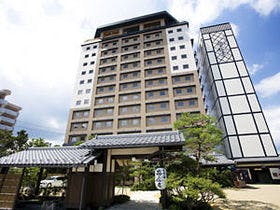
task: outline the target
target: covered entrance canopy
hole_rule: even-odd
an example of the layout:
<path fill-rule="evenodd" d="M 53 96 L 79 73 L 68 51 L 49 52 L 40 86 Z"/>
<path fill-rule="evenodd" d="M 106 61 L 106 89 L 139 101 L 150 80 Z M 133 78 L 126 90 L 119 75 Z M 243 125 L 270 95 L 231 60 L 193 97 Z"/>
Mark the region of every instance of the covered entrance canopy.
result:
<path fill-rule="evenodd" d="M 27 150 L 19 152 L 0 158 L 0 166 L 3 167 L 58 167 L 71 168 L 75 167 L 86 166 L 100 154 L 94 154 L 93 150 L 84 148 L 76 147 L 38 147 L 36 148 L 31 148 Z"/>
<path fill-rule="evenodd" d="M 143 157 L 148 155 L 155 154 L 163 149 L 181 149 L 185 142 L 183 135 L 175 130 L 169 132 L 134 134 L 113 135 L 103 136 L 98 136 L 94 139 L 86 142 L 78 147 L 61 147 L 51 148 L 47 147 L 39 148 L 33 148 L 0 158 L 0 167 L 40 167 L 44 168 L 55 167 L 59 167 L 69 168 L 68 181 L 66 192 L 65 204 L 65 208 L 75 208 L 84 209 L 87 207 L 94 207 L 111 203 L 114 195 L 114 181 L 115 161 L 119 158 L 128 158 L 141 156 Z M 72 170 L 77 167 L 80 170 Z M 0 201 L 1 199 L 1 188 L 0 190 Z"/>

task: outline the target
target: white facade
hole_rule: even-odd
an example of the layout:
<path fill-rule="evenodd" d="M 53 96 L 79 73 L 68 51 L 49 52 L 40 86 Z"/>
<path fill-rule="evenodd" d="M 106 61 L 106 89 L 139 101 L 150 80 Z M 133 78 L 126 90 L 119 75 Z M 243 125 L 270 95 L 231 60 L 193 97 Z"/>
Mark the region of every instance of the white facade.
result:
<path fill-rule="evenodd" d="M 80 56 L 80 60 L 77 74 L 71 102 L 71 108 L 82 108 L 89 107 L 91 103 L 94 80 L 94 76 L 95 72 L 98 52 L 99 48 L 99 44 L 98 41 L 94 41 L 89 43 L 85 43 L 82 47 L 82 51 Z"/>
<path fill-rule="evenodd" d="M 171 73 L 178 73 L 190 71 L 196 71 L 197 69 L 195 64 L 195 60 L 193 55 L 193 51 L 190 38 L 189 35 L 189 30 L 187 24 L 178 26 L 174 27 L 171 27 L 166 29 L 166 35 L 167 39 L 168 47 L 169 60 L 171 69 Z"/>
<path fill-rule="evenodd" d="M 203 85 L 203 90 L 209 114 L 215 116 L 221 129 L 224 131 L 224 143 L 226 155 L 230 158 L 263 157 L 277 156 L 277 152 L 258 100 L 252 83 L 240 51 L 229 23 L 202 28 L 201 33 L 198 56 L 201 81 Z"/>

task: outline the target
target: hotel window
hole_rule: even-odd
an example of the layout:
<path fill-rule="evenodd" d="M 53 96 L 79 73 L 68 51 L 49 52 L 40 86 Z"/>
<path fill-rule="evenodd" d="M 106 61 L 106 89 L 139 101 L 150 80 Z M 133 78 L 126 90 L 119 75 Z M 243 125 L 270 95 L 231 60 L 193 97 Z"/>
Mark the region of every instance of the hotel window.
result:
<path fill-rule="evenodd" d="M 115 100 L 113 98 L 108 98 L 108 103 L 111 103 Z"/>
<path fill-rule="evenodd" d="M 177 66 L 173 66 L 173 70 L 178 70 L 180 68 Z"/>
<path fill-rule="evenodd" d="M 164 123 L 168 122 L 168 117 L 166 116 L 162 116 L 161 118 L 161 122 Z"/>
<path fill-rule="evenodd" d="M 97 92 L 104 92 L 104 88 L 102 87 L 98 88 L 99 91 Z"/>
<path fill-rule="evenodd" d="M 156 119 L 154 117 L 150 117 L 149 119 L 148 117 L 148 123 L 151 124 L 155 124 L 156 123 Z"/>
<path fill-rule="evenodd" d="M 138 119 L 133 119 L 132 122 L 133 125 L 139 125 L 140 124 L 140 120 Z"/>
<path fill-rule="evenodd" d="M 178 101 L 177 104 L 178 107 L 183 107 L 184 106 L 184 102 L 182 101 Z"/>
<path fill-rule="evenodd" d="M 83 66 L 87 66 L 87 63 L 83 63 Z"/>
<path fill-rule="evenodd" d="M 187 87 L 187 93 L 189 93 L 193 92 L 193 88 L 191 87 Z"/>
<path fill-rule="evenodd" d="M 123 84 L 122 87 L 122 89 L 126 89 L 127 88 L 127 84 Z"/>
<path fill-rule="evenodd" d="M 182 54 L 181 57 L 182 59 L 187 58 L 187 55 L 186 54 Z"/>
<path fill-rule="evenodd" d="M 113 113 L 113 109 L 107 109 L 107 114 L 112 114 Z"/>
<path fill-rule="evenodd" d="M 96 56 L 96 53 L 92 53 L 91 57 L 92 56 Z"/>
<path fill-rule="evenodd" d="M 171 47 L 170 50 L 172 51 L 176 50 L 176 47 Z"/>
<path fill-rule="evenodd" d="M 169 41 L 172 42 L 174 41 L 174 38 L 170 38 Z"/>
<path fill-rule="evenodd" d="M 132 109 L 133 112 L 139 112 L 139 106 L 133 106 Z"/>
<path fill-rule="evenodd" d="M 156 41 L 156 45 L 160 45 L 162 43 L 160 41 Z"/>
<path fill-rule="evenodd" d="M 89 56 L 89 54 L 87 54 L 83 57 L 88 58 Z"/>
<path fill-rule="evenodd" d="M 84 84 L 84 80 L 81 80 L 79 84 Z"/>
<path fill-rule="evenodd" d="M 166 91 L 160 91 L 159 95 L 162 96 L 166 95 Z"/>
<path fill-rule="evenodd" d="M 152 62 L 153 61 L 149 60 L 145 63 L 148 65 L 152 64 Z"/>
<path fill-rule="evenodd" d="M 106 127 L 111 127 L 112 125 L 112 121 L 106 121 L 105 124 Z"/>
<path fill-rule="evenodd" d="M 185 80 L 188 81 L 192 80 L 191 79 L 191 77 L 189 76 L 185 76 Z"/>
<path fill-rule="evenodd" d="M 92 79 L 88 79 L 87 82 L 87 83 L 91 83 L 92 81 Z"/>
<path fill-rule="evenodd" d="M 188 69 L 189 67 L 189 65 L 188 64 L 184 64 L 183 67 L 183 69 Z"/>
<path fill-rule="evenodd" d="M 96 127 L 97 128 L 101 128 L 102 127 L 102 123 L 101 122 L 97 122 L 95 123 Z"/>
<path fill-rule="evenodd" d="M 155 37 L 159 37 L 160 35 L 161 34 L 157 33 L 156 32 Z"/>
<path fill-rule="evenodd" d="M 137 77 L 138 76 L 138 72 L 133 72 L 132 76 L 133 74 L 133 77 Z"/>
<path fill-rule="evenodd" d="M 133 49 L 137 49 L 138 48 L 137 44 L 136 46 L 133 46 Z"/>
<path fill-rule="evenodd" d="M 103 99 L 101 98 L 102 99 L 97 99 L 97 103 L 100 104 L 104 103 L 103 102 Z"/>
<path fill-rule="evenodd" d="M 177 31 L 177 32 L 181 32 L 182 30 L 182 28 L 178 28 Z"/>
<path fill-rule="evenodd" d="M 78 95 L 81 95 L 83 92 L 83 90 L 78 90 Z"/>
<path fill-rule="evenodd" d="M 154 93 L 152 92 L 148 92 L 148 97 L 153 97 L 154 95 Z"/>
<path fill-rule="evenodd" d="M 91 91 L 91 89 L 86 89 L 86 94 L 90 93 Z"/>
<path fill-rule="evenodd" d="M 146 83 L 150 86 L 153 85 L 153 81 L 151 80 L 150 80 Z"/>
<path fill-rule="evenodd" d="M 183 40 L 184 38 L 185 37 L 182 36 L 178 37 L 178 40 Z"/>
<path fill-rule="evenodd" d="M 81 100 L 77 100 L 79 101 L 76 101 L 76 105 L 80 105 L 81 104 Z"/>
<path fill-rule="evenodd" d="M 82 71 L 81 74 L 81 75 L 85 75 L 86 73 L 86 71 Z"/>
<path fill-rule="evenodd" d="M 126 107 L 122 107 L 121 110 L 122 113 L 127 113 L 128 112 L 128 108 Z"/>
<path fill-rule="evenodd" d="M 180 77 L 176 77 L 175 76 L 174 81 L 177 82 L 181 81 Z"/>
<path fill-rule="evenodd" d="M 92 74 L 93 72 L 93 70 L 89 70 L 89 74 Z"/>
<path fill-rule="evenodd" d="M 133 85 L 131 85 L 135 88 L 138 87 L 138 83 L 133 83 Z"/>
<path fill-rule="evenodd" d="M 164 84 L 165 82 L 165 80 L 163 79 L 159 79 L 158 82 L 160 84 Z"/>
<path fill-rule="evenodd" d="M 158 69 L 158 74 L 159 74 L 163 73 L 163 69 Z"/>
<path fill-rule="evenodd" d="M 128 96 L 122 96 L 122 100 L 126 101 L 127 99 L 128 101 Z"/>
<path fill-rule="evenodd" d="M 84 104 L 89 104 L 89 99 L 85 99 L 84 102 Z"/>
<path fill-rule="evenodd" d="M 177 89 L 175 90 L 176 94 L 182 94 L 182 90 L 181 89 Z"/>
<path fill-rule="evenodd" d="M 169 34 L 173 33 L 173 30 L 169 30 L 168 32 Z"/>
<path fill-rule="evenodd" d="M 114 89 L 115 88 L 111 86 L 107 89 L 110 91 L 113 91 Z"/>
<path fill-rule="evenodd" d="M 133 64 L 133 67 L 137 67 L 138 65 L 137 61 L 136 63 L 135 61 Z"/>
<path fill-rule="evenodd" d="M 177 60 L 177 56 L 172 56 L 171 59 L 173 60 Z"/>
<path fill-rule="evenodd" d="M 133 95 L 133 98 L 134 100 L 139 99 L 139 95 L 138 94 L 134 94 L 136 95 Z"/>
<path fill-rule="evenodd" d="M 96 49 L 97 47 L 97 45 L 95 45 L 94 44 L 93 49 Z"/>
<path fill-rule="evenodd" d="M 87 47 L 86 50 L 90 50 L 90 47 Z"/>
<path fill-rule="evenodd" d="M 121 120 L 120 122 L 121 126 L 127 126 L 128 123 L 127 120 Z"/>
<path fill-rule="evenodd" d="M 155 105 L 153 104 L 148 104 L 147 108 L 149 109 L 147 110 L 154 110 L 155 109 Z"/>
<path fill-rule="evenodd" d="M 156 50 L 156 53 L 159 54 L 161 53 L 161 50 Z"/>
<path fill-rule="evenodd" d="M 185 49 L 185 45 L 180 45 L 179 48 L 181 49 Z"/>
<path fill-rule="evenodd" d="M 189 106 L 195 106 L 196 105 L 196 101 L 194 100 L 190 100 L 189 102 Z"/>
<path fill-rule="evenodd" d="M 162 59 L 158 59 L 157 62 L 158 63 L 162 63 Z"/>
<path fill-rule="evenodd" d="M 138 38 L 134 38 L 133 41 L 138 41 Z"/>
<path fill-rule="evenodd" d="M 164 103 L 160 103 L 160 108 L 162 109 L 166 109 L 167 107 L 167 103 L 166 102 Z"/>
<path fill-rule="evenodd" d="M 96 62 L 94 61 L 92 61 L 91 60 L 90 65 L 92 65 Z"/>

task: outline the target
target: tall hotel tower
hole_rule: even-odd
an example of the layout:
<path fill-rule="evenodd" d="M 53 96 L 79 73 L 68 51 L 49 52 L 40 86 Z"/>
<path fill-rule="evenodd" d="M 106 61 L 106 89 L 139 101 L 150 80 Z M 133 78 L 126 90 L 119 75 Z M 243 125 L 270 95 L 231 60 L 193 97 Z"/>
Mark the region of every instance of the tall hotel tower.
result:
<path fill-rule="evenodd" d="M 179 22 L 166 11 L 122 21 L 97 28 L 94 39 L 87 40 L 83 43 L 79 66 L 74 90 L 65 139 L 65 143 L 71 144 L 80 140 L 85 140 L 87 136 L 93 135 L 137 133 L 168 131 L 173 129 L 173 124 L 182 112 L 204 113 L 204 106 L 198 74 L 192 47 L 192 42 L 189 36 L 188 22 Z"/>
<path fill-rule="evenodd" d="M 249 75 L 244 61 L 232 30 L 230 24 L 226 23 L 218 25 L 201 28 L 200 41 L 198 48 L 198 63 L 201 80 L 208 110 L 208 114 L 213 115 L 218 119 L 219 125 L 224 132 L 224 138 L 225 152 L 228 158 L 237 159 L 241 158 L 274 157 L 278 156 L 277 152 L 268 127 Z"/>

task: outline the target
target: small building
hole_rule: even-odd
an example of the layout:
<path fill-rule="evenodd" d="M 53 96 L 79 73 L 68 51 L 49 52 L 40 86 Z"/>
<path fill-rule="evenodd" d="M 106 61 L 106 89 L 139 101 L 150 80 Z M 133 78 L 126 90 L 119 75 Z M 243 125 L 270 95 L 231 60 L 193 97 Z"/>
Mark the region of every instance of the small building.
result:
<path fill-rule="evenodd" d="M 6 89 L 2 89 L 1 91 L 0 89 L 0 130 L 7 130 L 12 131 L 16 122 L 16 120 L 19 114 L 19 112 L 22 108 L 14 104 L 9 102 L 6 100 L 5 99 L 6 96 L 11 94 L 11 91 Z"/>

